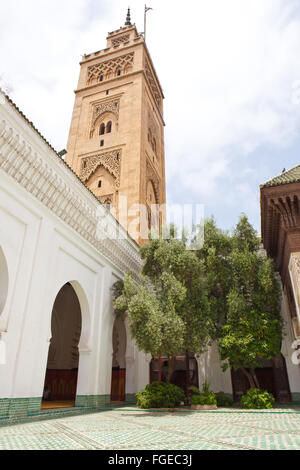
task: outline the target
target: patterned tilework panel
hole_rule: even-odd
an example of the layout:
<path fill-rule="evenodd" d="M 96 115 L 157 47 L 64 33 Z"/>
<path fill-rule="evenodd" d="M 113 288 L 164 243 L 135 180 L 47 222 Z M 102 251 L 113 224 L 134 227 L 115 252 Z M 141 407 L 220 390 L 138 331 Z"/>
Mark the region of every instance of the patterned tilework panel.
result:
<path fill-rule="evenodd" d="M 46 409 L 41 410 L 42 398 L 25 398 L 21 399 L 17 398 L 13 399 L 0 399 L 0 424 L 9 420 L 11 422 L 20 422 L 26 419 L 40 417 L 41 419 L 47 415 L 58 415 L 62 416 L 68 414 L 77 414 L 86 410 L 96 410 L 110 408 L 110 395 L 99 395 L 95 396 L 78 396 L 76 399 L 76 408 Z M 133 403 L 129 399 L 128 404 Z"/>
<path fill-rule="evenodd" d="M 20 399 L 19 397 L 15 399 L 0 399 L 0 419 L 9 418 L 18 420 L 34 414 L 39 413 L 41 406 L 41 398 L 26 398 Z"/>
<path fill-rule="evenodd" d="M 293 408 L 256 413 L 224 410 L 220 410 L 216 413 L 208 412 L 177 412 L 173 413 L 144 411 L 133 407 L 119 408 L 82 415 L 65 417 L 48 421 L 29 423 L 0 427 L 0 450 L 11 449 L 79 449 L 138 450 L 142 449 L 163 450 L 198 450 L 245 449 L 274 449 L 283 450 L 300 449 L 300 413 Z"/>

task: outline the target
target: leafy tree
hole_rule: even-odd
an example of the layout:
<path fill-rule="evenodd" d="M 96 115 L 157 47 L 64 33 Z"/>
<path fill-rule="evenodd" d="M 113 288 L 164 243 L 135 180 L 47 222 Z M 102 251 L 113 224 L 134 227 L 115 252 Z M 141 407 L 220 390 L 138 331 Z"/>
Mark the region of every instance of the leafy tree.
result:
<path fill-rule="evenodd" d="M 280 314 L 280 287 L 275 275 L 273 262 L 262 254 L 259 250 L 260 242 L 256 233 L 245 216 L 241 216 L 232 237 L 232 250 L 228 257 L 228 262 L 230 266 L 230 288 L 226 298 L 226 319 L 221 329 L 221 338 L 219 344 L 220 357 L 224 362 L 223 369 L 230 367 L 235 370 L 240 369 L 247 377 L 251 387 L 260 387 L 255 372 L 255 367 L 261 367 L 263 358 L 269 359 L 280 354 L 282 335 L 282 322 Z M 229 288 L 226 280 L 224 289 Z"/>
<path fill-rule="evenodd" d="M 231 286 L 232 268 L 229 257 L 232 251 L 232 238 L 229 233 L 218 228 L 213 217 L 205 221 L 204 230 L 205 235 L 203 247 L 198 251 L 198 255 L 203 264 L 205 273 L 206 288 L 210 307 L 211 320 L 215 326 L 211 330 L 212 338 L 217 339 L 221 334 L 221 328 L 226 319 L 227 313 L 227 299 Z"/>
<path fill-rule="evenodd" d="M 168 239 L 153 239 L 139 250 L 144 263 L 139 286 L 134 282 L 130 275 L 126 275 L 124 282 L 115 284 L 115 309 L 121 315 L 127 314 L 132 335 L 140 349 L 155 356 L 167 356 L 171 358 L 185 351 L 189 371 L 189 353 L 199 354 L 214 340 L 218 340 L 220 354 L 224 371 L 228 368 L 241 369 L 248 379 L 251 387 L 259 386 L 254 368 L 261 366 L 264 358 L 269 359 L 279 354 L 282 337 L 282 321 L 280 315 L 280 287 L 276 278 L 272 261 L 264 256 L 260 249 L 260 241 L 246 216 L 242 215 L 232 235 L 219 229 L 213 219 L 206 220 L 204 245 L 198 252 L 186 250 L 184 242 L 176 240 L 174 226 Z"/>
<path fill-rule="evenodd" d="M 204 265 L 195 252 L 186 250 L 185 243 L 174 238 L 174 231 L 167 240 L 161 238 L 152 240 L 140 248 L 140 253 L 144 263 L 139 285 L 135 284 L 130 275 L 125 277 L 122 292 L 116 285 L 114 306 L 118 313 L 128 315 L 131 333 L 140 349 L 155 356 L 166 356 L 173 358 L 185 351 L 187 362 L 187 387 L 188 389 L 189 365 L 189 353 L 197 354 L 203 351 L 210 341 L 212 324 L 208 299 L 206 293 L 206 284 L 204 272 Z"/>
<path fill-rule="evenodd" d="M 163 272 L 158 281 L 154 284 L 145 276 L 141 276 L 139 285 L 134 282 L 130 274 L 125 276 L 123 287 L 122 294 L 116 298 L 114 305 L 116 312 L 124 318 L 125 314 L 128 314 L 129 325 L 132 337 L 134 338 L 138 347 L 146 353 L 150 353 L 154 356 L 173 355 L 178 354 L 178 349 L 183 348 L 183 332 L 185 327 L 178 313 L 178 309 L 182 303 L 186 293 L 184 288 L 176 279 L 172 274 Z"/>

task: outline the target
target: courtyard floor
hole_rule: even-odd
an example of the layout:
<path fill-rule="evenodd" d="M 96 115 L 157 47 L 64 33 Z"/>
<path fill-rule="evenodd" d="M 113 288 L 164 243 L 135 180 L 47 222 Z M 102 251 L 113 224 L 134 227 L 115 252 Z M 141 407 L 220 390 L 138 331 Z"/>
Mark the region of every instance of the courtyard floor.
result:
<path fill-rule="evenodd" d="M 242 449 L 249 450 L 253 449 L 262 450 L 300 450 L 300 408 L 290 408 L 259 412 L 220 409 L 214 412 L 201 412 L 179 411 L 174 413 L 145 411 L 134 407 L 123 407 L 95 413 L 28 423 L 0 427 L 0 450 L 24 449 L 77 450 L 94 449 L 105 450 L 223 450 Z"/>

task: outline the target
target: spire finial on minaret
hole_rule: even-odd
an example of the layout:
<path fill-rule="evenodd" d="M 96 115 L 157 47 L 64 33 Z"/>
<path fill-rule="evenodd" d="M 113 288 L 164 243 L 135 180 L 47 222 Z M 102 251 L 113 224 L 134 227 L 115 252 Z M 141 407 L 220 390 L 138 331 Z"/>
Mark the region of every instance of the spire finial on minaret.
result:
<path fill-rule="evenodd" d="M 129 25 L 127 26 L 131 25 L 131 21 L 130 8 L 128 8 L 127 16 L 126 19 L 125 26 Z"/>

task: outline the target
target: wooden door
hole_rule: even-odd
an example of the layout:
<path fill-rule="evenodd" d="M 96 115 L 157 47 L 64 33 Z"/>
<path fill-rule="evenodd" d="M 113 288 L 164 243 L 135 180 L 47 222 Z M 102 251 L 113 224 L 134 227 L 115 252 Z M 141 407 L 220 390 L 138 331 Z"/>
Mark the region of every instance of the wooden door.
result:
<path fill-rule="evenodd" d="M 126 373 L 126 369 L 113 368 L 112 373 L 111 395 L 111 401 L 125 401 L 125 393 Z"/>

